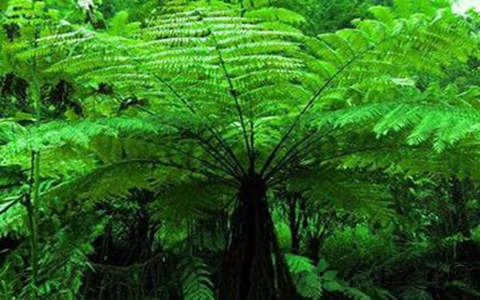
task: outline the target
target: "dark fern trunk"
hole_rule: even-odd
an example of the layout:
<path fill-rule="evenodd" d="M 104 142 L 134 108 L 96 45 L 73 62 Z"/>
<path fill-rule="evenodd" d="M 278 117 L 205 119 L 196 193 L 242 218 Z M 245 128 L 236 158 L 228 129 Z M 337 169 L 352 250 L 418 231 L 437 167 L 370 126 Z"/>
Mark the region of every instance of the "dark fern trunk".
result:
<path fill-rule="evenodd" d="M 266 185 L 263 179 L 255 175 L 251 175 L 243 180 L 238 195 L 238 205 L 232 216 L 231 240 L 223 264 L 223 272 L 220 294 L 220 300 L 262 300 L 285 299 L 297 299 L 294 285 L 292 281 L 282 253 L 279 247 L 272 220 L 266 199 Z"/>

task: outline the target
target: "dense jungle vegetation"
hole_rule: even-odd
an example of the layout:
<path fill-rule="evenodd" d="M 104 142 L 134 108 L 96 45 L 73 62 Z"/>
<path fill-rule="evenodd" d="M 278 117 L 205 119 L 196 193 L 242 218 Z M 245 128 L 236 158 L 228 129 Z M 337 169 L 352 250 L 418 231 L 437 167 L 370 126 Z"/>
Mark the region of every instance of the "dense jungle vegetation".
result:
<path fill-rule="evenodd" d="M 461 13 L 452 9 L 452 0 L 233 0 L 229 1 L 141 0 L 0 0 L 0 299 L 185 299 L 189 300 L 360 299 L 480 299 L 480 14 L 473 9 Z"/>

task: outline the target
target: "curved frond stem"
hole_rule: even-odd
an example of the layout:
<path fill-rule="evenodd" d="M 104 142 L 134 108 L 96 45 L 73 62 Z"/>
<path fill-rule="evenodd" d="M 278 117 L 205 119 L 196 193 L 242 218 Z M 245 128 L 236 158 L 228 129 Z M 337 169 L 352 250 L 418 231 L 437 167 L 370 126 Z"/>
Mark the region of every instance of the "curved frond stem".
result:
<path fill-rule="evenodd" d="M 7 212 L 12 207 L 20 202 L 22 198 L 22 196 L 19 196 L 9 202 L 6 206 L 1 209 L 0 210 L 0 215 Z"/>
<path fill-rule="evenodd" d="M 267 179 L 273 176 L 283 168 L 288 162 L 291 157 L 296 156 L 300 153 L 301 150 L 296 151 L 301 145 L 308 141 L 311 137 L 315 135 L 318 131 L 315 130 L 309 134 L 308 134 L 297 142 L 285 153 L 276 165 L 272 167 L 270 171 L 265 174 L 265 179 Z"/>
<path fill-rule="evenodd" d="M 336 71 L 330 78 L 325 81 L 311 98 L 307 102 L 301 111 L 297 115 L 294 119 L 292 123 L 287 130 L 270 154 L 261 170 L 260 175 L 264 176 L 267 170 L 270 166 L 273 161 L 284 144 L 288 139 L 299 122 L 306 113 L 312 108 L 316 101 L 335 79 L 339 76 L 351 65 L 369 51 L 381 43 L 371 46 L 364 50 L 350 59 L 339 68 Z"/>
<path fill-rule="evenodd" d="M 212 40 L 215 44 L 215 49 L 217 53 L 221 68 L 224 76 L 228 84 L 229 88 L 229 93 L 234 101 L 241 127 L 249 162 L 251 168 L 248 172 L 254 172 L 254 158 L 253 151 L 250 144 L 246 127 L 245 122 L 244 114 L 237 95 L 237 91 L 234 86 L 231 78 L 229 74 L 222 54 L 219 48 L 218 43 L 213 33 L 211 33 Z"/>
<path fill-rule="evenodd" d="M 293 157 L 303 160 L 308 153 L 310 149 L 310 147 L 321 141 L 325 137 L 337 129 L 334 125 L 329 131 L 322 132 L 322 134 L 318 136 L 315 135 L 320 132 L 317 129 L 308 134 L 293 145 L 291 147 L 282 157 L 278 162 L 265 176 L 267 180 L 274 176 L 284 168 L 290 164 Z M 342 136 L 342 132 L 339 134 L 333 136 L 336 138 Z"/>
<path fill-rule="evenodd" d="M 356 60 L 352 58 L 351 60 L 350 60 L 335 72 L 335 74 L 328 79 L 317 91 L 310 99 L 304 107 L 295 118 L 290 126 L 275 147 L 267 159 L 260 173 L 263 176 L 273 161 L 276 157 L 278 152 L 290 136 L 293 131 L 301 119 L 310 109 L 314 104 L 316 99 L 318 99 L 321 94 L 342 72 L 344 70 L 351 64 Z"/>
<path fill-rule="evenodd" d="M 401 150 L 405 148 L 406 149 L 419 148 L 418 146 L 402 145 L 395 146 L 395 147 L 391 145 L 376 145 L 374 146 L 370 146 L 358 148 L 350 149 L 346 151 L 340 152 L 330 156 L 324 158 L 319 160 L 318 163 L 323 163 L 351 155 L 359 153 L 363 153 L 388 150 L 397 151 Z"/>
<path fill-rule="evenodd" d="M 232 160 L 232 164 L 238 168 L 240 173 L 245 174 L 246 173 L 237 157 L 232 149 L 219 134 L 215 129 L 208 125 L 208 121 L 206 127 L 219 143 L 224 150 L 228 153 L 227 157 L 230 157 L 223 160 Z M 156 74 L 152 74 L 155 78 L 167 87 L 170 91 L 182 104 L 186 106 L 189 111 L 193 114 L 199 116 L 199 115 L 192 105 L 190 105 L 186 99 L 175 90 L 171 85 Z"/>
<path fill-rule="evenodd" d="M 211 157 L 215 159 L 222 164 L 225 169 L 220 170 L 224 172 L 233 177 L 237 179 L 241 178 L 241 174 L 239 172 L 238 167 L 229 160 L 216 148 L 210 143 L 210 141 L 204 138 L 200 135 L 193 132 L 193 131 L 188 130 L 193 135 L 194 139 L 198 140 L 204 149 Z M 154 117 L 159 118 L 157 114 L 150 110 L 144 107 L 139 106 L 139 109 L 149 114 Z"/>
<path fill-rule="evenodd" d="M 235 175 L 234 174 L 232 175 L 229 170 L 226 170 L 217 165 L 216 165 L 212 163 L 207 160 L 191 155 L 192 154 L 182 150 L 181 151 L 179 147 L 176 147 L 170 150 L 172 150 L 178 152 L 199 162 L 203 164 L 208 168 L 213 171 L 216 171 L 225 173 L 230 176 L 232 176 L 236 179 L 237 179 Z M 188 170 L 190 168 L 189 166 Z"/>
<path fill-rule="evenodd" d="M 420 148 L 416 146 L 404 145 L 400 145 L 395 147 L 391 145 L 387 145 L 381 146 L 376 145 L 374 146 L 370 146 L 359 148 L 351 149 L 337 153 L 334 155 L 326 157 L 317 161 L 317 164 L 321 164 L 333 160 L 359 153 L 365 153 L 370 152 L 390 150 L 397 151 L 404 149 Z M 268 185 L 270 187 L 277 185 L 284 182 L 289 179 L 292 174 L 298 170 L 298 164 L 302 159 L 302 157 L 296 157 L 290 160 L 291 163 L 297 165 L 296 167 L 293 167 L 286 171 L 284 175 L 269 182 Z"/>
<path fill-rule="evenodd" d="M 187 168 L 181 165 L 171 161 L 167 162 L 163 161 L 161 161 L 157 159 L 155 163 L 156 164 L 161 165 L 166 167 L 170 167 L 194 173 L 208 177 L 214 178 L 220 182 L 221 182 L 226 185 L 233 187 L 237 187 L 236 182 L 237 181 L 230 181 L 219 175 L 214 172 L 210 172 L 196 168 L 191 167 L 191 166 Z"/>
<path fill-rule="evenodd" d="M 236 182 L 230 181 L 212 172 L 207 172 L 207 171 L 189 167 L 190 168 L 186 168 L 186 167 L 171 161 L 165 161 L 154 158 L 149 159 L 133 159 L 123 160 L 113 163 L 107 165 L 103 165 L 95 169 L 94 172 L 102 172 L 111 168 L 115 166 L 127 165 L 132 164 L 141 164 L 167 167 L 189 172 L 190 173 L 213 178 L 226 185 L 237 188 Z M 75 181 L 90 177 L 92 173 L 91 172 L 86 174 L 70 180 L 69 181 L 65 181 L 57 185 L 42 193 L 41 195 L 46 195 L 71 183 Z"/>
<path fill-rule="evenodd" d="M 283 175 L 270 181 L 267 181 L 267 186 L 269 187 L 273 187 L 277 185 L 281 184 L 288 180 L 291 176 L 293 174 L 299 169 L 297 168 L 292 168 L 284 173 Z M 291 163 L 295 163 L 296 162 L 298 166 L 298 163 L 302 160 L 296 156 L 292 156 L 291 160 Z"/>
<path fill-rule="evenodd" d="M 319 133 L 319 129 L 316 129 L 308 134 L 293 145 L 291 147 L 282 157 L 274 167 L 265 175 L 265 179 L 268 180 L 279 172 L 285 167 L 286 167 L 294 160 L 298 157 L 301 160 L 305 159 L 309 152 L 312 146 L 316 144 L 339 128 L 333 125 L 329 130 L 321 132 L 321 135 L 316 136 L 317 133 Z M 343 134 L 347 134 L 348 131 L 341 132 L 331 136 L 336 139 L 341 137 Z M 373 120 L 365 124 L 369 126 L 375 121 Z"/>
<path fill-rule="evenodd" d="M 317 137 L 313 139 L 311 139 L 315 134 L 309 135 L 305 138 L 301 140 L 297 143 L 288 151 L 277 165 L 269 172 L 265 176 L 267 182 L 273 177 L 284 169 L 288 168 L 289 165 L 293 164 L 293 165 L 297 164 L 298 165 L 308 154 L 311 146 L 317 143 L 327 135 L 325 134 Z M 333 129 L 329 131 L 330 133 Z M 300 144 L 302 146 L 300 149 Z"/>
<path fill-rule="evenodd" d="M 204 138 L 200 135 L 190 131 L 190 132 L 194 137 L 197 140 L 202 144 L 205 150 L 212 158 L 217 160 L 223 164 L 226 169 L 226 172 L 232 174 L 230 175 L 238 180 L 240 180 L 242 176 L 242 175 L 238 169 L 239 168 L 230 161 L 225 159 L 225 158 L 220 151 L 211 144 L 209 140 Z"/>
<path fill-rule="evenodd" d="M 213 172 L 212 174 L 216 173 L 214 172 L 224 173 L 229 176 L 236 178 L 236 177 L 232 175 L 229 171 L 224 169 L 217 165 L 207 160 L 193 155 L 187 151 L 180 149 L 180 147 L 172 147 L 174 148 L 169 148 L 168 150 L 176 152 L 182 154 L 182 156 L 190 158 L 197 161 L 202 164 L 207 168 L 208 168 Z M 173 163 L 173 164 L 177 166 L 178 169 L 189 170 L 190 170 L 191 166 L 185 167 L 183 167 L 179 164 Z M 169 162 L 172 163 L 172 160 L 170 158 Z M 195 173 L 196 171 L 192 169 Z"/>

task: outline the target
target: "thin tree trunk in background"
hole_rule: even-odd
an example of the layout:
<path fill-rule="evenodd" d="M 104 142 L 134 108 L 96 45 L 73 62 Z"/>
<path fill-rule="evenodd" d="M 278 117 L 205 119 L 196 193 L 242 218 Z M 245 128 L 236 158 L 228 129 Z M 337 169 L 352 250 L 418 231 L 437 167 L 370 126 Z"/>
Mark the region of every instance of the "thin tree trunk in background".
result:
<path fill-rule="evenodd" d="M 38 152 L 32 151 L 31 156 L 31 166 L 28 191 L 25 196 L 24 204 L 26 208 L 27 212 L 29 232 L 30 250 L 31 283 L 32 289 L 32 295 L 37 296 L 38 274 L 38 249 L 36 212 L 36 206 L 38 203 L 39 197 L 40 163 L 40 157 Z"/>
<path fill-rule="evenodd" d="M 451 195 L 453 203 L 455 208 L 453 220 L 455 228 L 453 229 L 457 232 L 462 233 L 466 237 L 470 237 L 470 230 L 468 222 L 467 210 L 466 205 L 463 187 L 463 183 L 458 177 L 454 176 L 451 179 Z"/>
<path fill-rule="evenodd" d="M 299 195 L 295 194 L 286 194 L 287 206 L 287 211 L 289 223 L 290 233 L 291 231 L 291 252 L 295 254 L 299 254 L 300 250 L 300 243 L 301 239 L 300 232 L 300 228 L 302 224 L 302 219 L 303 219 L 301 214 L 304 213 L 299 205 L 302 205 L 301 200 Z"/>
<path fill-rule="evenodd" d="M 451 197 L 453 204 L 454 210 L 452 213 L 453 229 L 453 233 L 460 233 L 467 239 L 458 243 L 455 242 L 453 252 L 453 261 L 469 261 L 471 258 L 480 256 L 480 247 L 470 239 L 471 235 L 466 202 L 468 198 L 465 194 L 469 187 L 469 183 L 468 179 L 460 179 L 454 175 L 450 180 L 451 186 Z"/>

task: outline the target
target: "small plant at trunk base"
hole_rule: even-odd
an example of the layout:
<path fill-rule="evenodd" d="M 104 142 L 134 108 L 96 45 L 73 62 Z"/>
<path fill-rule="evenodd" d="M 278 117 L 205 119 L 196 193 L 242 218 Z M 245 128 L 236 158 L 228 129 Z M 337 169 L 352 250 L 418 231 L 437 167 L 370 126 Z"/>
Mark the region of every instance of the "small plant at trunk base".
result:
<path fill-rule="evenodd" d="M 303 274 L 299 281 L 298 289 L 303 292 L 302 296 L 317 298 L 321 296 L 323 290 L 333 292 L 337 290 L 340 286 L 334 280 L 338 272 L 333 270 L 327 270 L 327 261 L 323 258 L 320 259 L 314 272 L 307 272 Z"/>

